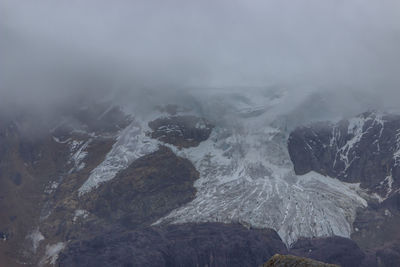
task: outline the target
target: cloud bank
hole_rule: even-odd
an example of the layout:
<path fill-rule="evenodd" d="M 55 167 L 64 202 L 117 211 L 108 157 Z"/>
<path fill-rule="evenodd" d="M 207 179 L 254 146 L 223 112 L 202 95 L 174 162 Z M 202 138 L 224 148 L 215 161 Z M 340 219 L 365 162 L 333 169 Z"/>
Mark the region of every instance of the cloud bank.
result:
<path fill-rule="evenodd" d="M 47 0 L 29 1 L 0 0 L 0 100 L 3 107 L 37 106 L 53 108 L 89 97 L 106 97 L 111 94 L 123 95 L 123 92 L 148 90 L 166 95 L 177 90 L 193 90 L 204 87 L 226 88 L 234 86 L 253 86 L 282 85 L 292 88 L 294 96 L 305 85 L 317 88 L 343 92 L 364 92 L 386 103 L 395 103 L 400 96 L 400 2 L 396 0 L 365 1 L 361 0 L 249 0 L 243 1 L 233 0 L 166 0 L 119 0 L 53 1 Z"/>

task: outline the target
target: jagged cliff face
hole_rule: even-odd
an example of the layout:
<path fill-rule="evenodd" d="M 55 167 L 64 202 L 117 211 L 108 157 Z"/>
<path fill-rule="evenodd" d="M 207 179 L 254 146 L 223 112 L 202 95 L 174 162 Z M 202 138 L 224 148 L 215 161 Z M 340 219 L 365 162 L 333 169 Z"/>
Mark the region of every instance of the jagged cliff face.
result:
<path fill-rule="evenodd" d="M 282 108 L 293 101 L 290 95 L 279 91 L 274 93 L 254 96 L 250 93 L 246 93 L 211 96 L 204 101 L 209 105 L 214 104 L 227 112 L 219 114 L 218 121 L 209 138 L 195 147 L 184 149 L 175 149 L 177 154 L 192 161 L 201 175 L 195 185 L 198 191 L 195 200 L 175 210 L 157 223 L 218 222 L 237 222 L 254 227 L 275 229 L 286 244 L 290 245 L 300 237 L 312 237 L 336 235 L 350 237 L 357 208 L 366 206 L 366 202 L 358 193 L 357 185 L 344 183 L 336 179 L 325 177 L 315 172 L 301 176 L 295 175 L 287 148 L 287 140 L 290 128 L 296 126 L 289 121 L 295 117 L 297 112 Z"/>
<path fill-rule="evenodd" d="M 333 124 L 328 122 L 313 124 L 309 126 L 297 128 L 289 137 L 288 146 L 289 152 L 294 165 L 295 172 L 300 175 L 313 171 L 351 183 L 360 183 L 361 187 L 375 193 L 383 200 L 396 193 L 400 185 L 400 151 L 400 116 L 396 115 L 382 114 L 375 112 L 367 112 L 356 117 Z"/>
<path fill-rule="evenodd" d="M 146 113 L 126 113 L 111 105 L 95 105 L 79 109 L 59 119 L 34 139 L 25 136 L 20 119 L 3 125 L 0 134 L 1 208 L 5 215 L 0 218 L 0 233 L 6 240 L 1 245 L 5 255 L 0 260 L 16 259 L 27 264 L 48 266 L 56 263 L 61 251 L 60 266 L 95 266 L 97 261 L 91 261 L 97 249 L 108 252 L 98 259 L 111 266 L 133 262 L 131 255 L 139 255 L 143 263 L 152 260 L 152 255 L 159 255 L 155 263 L 167 264 L 189 263 L 183 247 L 198 254 L 192 264 L 213 264 L 230 262 L 231 266 L 259 265 L 286 247 L 294 247 L 288 252 L 346 266 L 389 264 L 398 235 L 399 208 L 398 201 L 398 133 L 400 117 L 371 112 L 337 122 L 308 123 L 321 119 L 321 113 L 314 115 L 321 105 L 319 97 L 294 98 L 283 90 L 210 93 L 191 97 L 185 104 L 159 106 Z M 212 237 L 218 232 L 225 245 L 220 249 L 210 243 L 220 244 Z M 135 241 L 135 237 L 152 240 L 160 246 Z M 238 247 L 245 251 L 233 261 L 229 261 Z M 343 257 L 330 257 L 329 251 Z M 270 249 L 259 254 L 268 243 Z M 248 251 L 245 244 L 254 244 Z M 267 229 L 268 234 L 255 229 Z M 328 239 L 338 235 L 343 239 Z"/>
<path fill-rule="evenodd" d="M 366 112 L 355 117 L 334 123 L 329 122 L 315 123 L 295 129 L 290 135 L 288 142 L 288 148 L 296 174 L 304 174 L 314 171 L 347 182 L 358 183 L 371 197 L 367 208 L 358 210 L 353 226 L 354 230 L 351 237 L 360 247 L 369 251 L 368 255 L 370 264 L 375 265 L 380 264 L 384 266 L 398 265 L 399 252 L 396 248 L 400 235 L 399 227 L 400 217 L 399 193 L 400 189 L 399 162 L 399 150 L 400 116 L 396 115 L 377 112 Z"/>
<path fill-rule="evenodd" d="M 36 116 L 28 114 L 1 121 L 0 147 L 0 183 L 1 209 L 0 230 L 5 236 L 2 246 L 0 260 L 1 265 L 7 266 L 22 265 L 36 265 L 43 259 L 43 264 L 50 263 L 59 250 L 63 248 L 65 239 L 62 235 L 62 230 L 73 218 L 77 206 L 74 197 L 74 192 L 81 183 L 86 179 L 89 172 L 102 161 L 114 142 L 115 136 L 121 128 L 125 128 L 129 123 L 130 119 L 117 108 L 101 105 L 96 105 L 89 108 L 81 108 L 57 117 L 55 121 L 48 121 L 41 123 Z"/>

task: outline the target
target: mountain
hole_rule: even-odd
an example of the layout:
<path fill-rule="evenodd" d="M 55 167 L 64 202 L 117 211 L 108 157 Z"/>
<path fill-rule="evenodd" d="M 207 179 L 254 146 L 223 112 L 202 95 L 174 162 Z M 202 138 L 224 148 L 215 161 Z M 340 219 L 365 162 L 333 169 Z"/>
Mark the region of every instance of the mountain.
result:
<path fill-rule="evenodd" d="M 400 115 L 370 111 L 341 120 L 331 116 L 324 99 L 318 96 L 294 97 L 285 90 L 276 89 L 244 91 L 239 88 L 228 92 L 205 91 L 186 97 L 184 101 L 151 107 L 145 112 L 117 106 L 107 102 L 83 105 L 54 116 L 41 125 L 31 113 L 2 119 L 0 126 L 0 227 L 0 264 L 14 266 L 98 266 L 99 262 L 106 266 L 259 266 L 276 253 L 297 255 L 343 266 L 391 266 L 400 262 L 397 246 L 400 239 L 398 162 Z M 41 129 L 33 134 L 32 129 Z"/>

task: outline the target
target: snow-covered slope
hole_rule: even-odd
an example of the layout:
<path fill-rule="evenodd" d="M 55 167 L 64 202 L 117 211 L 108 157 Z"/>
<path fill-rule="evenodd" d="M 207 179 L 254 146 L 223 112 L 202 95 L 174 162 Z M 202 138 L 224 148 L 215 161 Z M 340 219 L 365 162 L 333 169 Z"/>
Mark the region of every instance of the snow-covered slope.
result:
<path fill-rule="evenodd" d="M 359 194 L 358 184 L 349 184 L 313 172 L 300 176 L 296 176 L 287 150 L 287 141 L 289 130 L 294 127 L 288 121 L 295 121 L 297 109 L 305 99 L 298 96 L 296 99 L 284 91 L 265 92 L 261 91 L 247 93 L 230 91 L 229 94 L 207 94 L 202 91 L 202 97 L 197 98 L 195 113 L 212 121 L 215 125 L 210 138 L 196 147 L 179 149 L 171 145 L 176 154 L 192 161 L 200 173 L 200 179 L 196 181 L 197 195 L 193 201 L 177 209 L 155 223 L 168 222 L 174 223 L 193 222 L 239 222 L 250 227 L 269 228 L 275 229 L 289 246 L 300 237 L 307 237 L 336 235 L 349 237 L 352 231 L 352 225 L 357 207 L 367 206 L 366 202 Z M 143 119 L 140 123 L 136 120 L 122 132 L 117 142 L 102 164 L 97 167 L 86 182 L 80 189 L 80 193 L 87 192 L 102 182 L 112 179 L 118 171 L 125 168 L 135 159 L 155 150 L 158 142 L 147 137 L 145 133 L 149 119 Z"/>
<path fill-rule="evenodd" d="M 92 171 L 89 177 L 79 190 L 80 195 L 85 193 L 97 187 L 102 183 L 110 180 L 114 178 L 118 171 L 126 168 L 135 160 L 154 151 L 158 148 L 158 141 L 151 138 L 146 135 L 149 130 L 147 123 L 150 120 L 155 118 L 153 113 L 145 119 L 139 118 L 135 118 L 131 124 L 120 133 L 117 140 L 103 162 Z"/>

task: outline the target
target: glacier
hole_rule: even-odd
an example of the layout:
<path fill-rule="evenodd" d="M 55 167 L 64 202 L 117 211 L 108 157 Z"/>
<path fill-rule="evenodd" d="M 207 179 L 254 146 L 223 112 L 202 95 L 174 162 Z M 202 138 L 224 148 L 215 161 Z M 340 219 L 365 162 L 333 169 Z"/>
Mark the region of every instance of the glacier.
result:
<path fill-rule="evenodd" d="M 185 103 L 198 108 L 190 111 L 213 122 L 215 126 L 210 138 L 196 147 L 178 149 L 172 145 L 162 144 L 169 147 L 179 156 L 189 159 L 200 173 L 200 177 L 194 184 L 197 192 L 194 200 L 178 208 L 153 224 L 166 223 L 209 222 L 238 223 L 254 228 L 272 228 L 277 231 L 284 242 L 289 246 L 301 237 L 320 237 L 336 235 L 350 238 L 357 208 L 366 207 L 367 203 L 363 197 L 364 193 L 357 184 L 350 184 L 312 172 L 301 176 L 295 174 L 287 149 L 287 141 L 290 129 L 303 122 L 298 116 L 300 108 L 309 95 L 294 97 L 284 90 L 266 91 L 259 90 L 230 92 L 201 92 L 201 96 L 194 96 L 196 103 Z M 156 150 L 160 142 L 150 138 L 145 134 L 149 130 L 147 124 L 154 117 L 167 115 L 159 113 L 135 121 L 121 132 L 116 143 L 101 164 L 93 170 L 89 178 L 78 191 L 83 194 L 114 177 L 118 171 L 124 169 L 137 158 Z"/>

